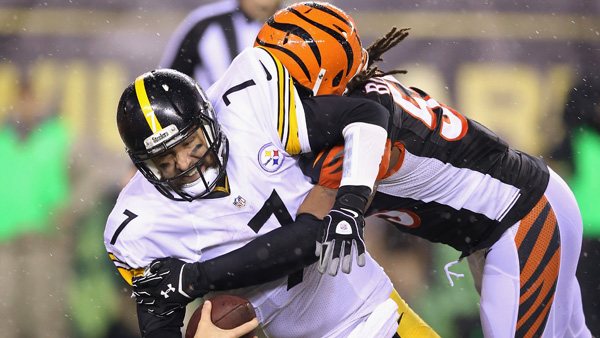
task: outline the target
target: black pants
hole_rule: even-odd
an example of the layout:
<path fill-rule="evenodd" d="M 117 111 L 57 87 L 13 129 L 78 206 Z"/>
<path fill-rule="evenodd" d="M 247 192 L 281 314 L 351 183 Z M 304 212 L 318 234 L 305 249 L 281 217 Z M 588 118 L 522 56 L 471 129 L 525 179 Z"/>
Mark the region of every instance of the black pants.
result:
<path fill-rule="evenodd" d="M 593 239 L 591 238 L 584 238 L 582 244 L 582 249 L 577 271 L 577 276 L 581 289 L 583 305 L 583 309 L 587 326 L 594 337 L 600 337 L 600 238 Z"/>

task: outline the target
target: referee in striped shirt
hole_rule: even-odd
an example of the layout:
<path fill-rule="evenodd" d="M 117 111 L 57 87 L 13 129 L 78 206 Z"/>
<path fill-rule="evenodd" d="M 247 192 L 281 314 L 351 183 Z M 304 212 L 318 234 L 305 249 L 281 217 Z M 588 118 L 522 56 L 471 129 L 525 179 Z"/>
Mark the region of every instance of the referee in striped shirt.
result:
<path fill-rule="evenodd" d="M 245 48 L 252 46 L 259 30 L 267 19 L 279 9 L 281 4 L 280 0 L 225 0 L 202 6 L 197 8 L 190 13 L 177 28 L 171 37 L 159 64 L 159 68 L 173 68 L 194 78 L 203 89 L 208 89 L 225 71 L 235 56 Z"/>

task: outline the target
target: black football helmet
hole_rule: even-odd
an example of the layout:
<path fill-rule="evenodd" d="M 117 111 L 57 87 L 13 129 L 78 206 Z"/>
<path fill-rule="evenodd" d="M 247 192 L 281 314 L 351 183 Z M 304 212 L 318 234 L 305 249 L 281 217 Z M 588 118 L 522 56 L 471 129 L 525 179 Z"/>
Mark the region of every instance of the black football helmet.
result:
<path fill-rule="evenodd" d="M 183 73 L 170 69 L 159 69 L 142 74 L 124 90 L 118 105 L 117 116 L 118 129 L 126 151 L 137 168 L 164 196 L 177 201 L 191 201 L 205 196 L 212 191 L 224 175 L 228 154 L 228 141 L 218 124 L 214 110 L 203 91 L 193 79 Z M 152 159 L 170 150 L 196 132 L 199 127 L 203 131 L 209 149 L 202 158 L 183 172 L 171 178 L 163 178 Z M 197 169 L 201 177 L 196 181 L 183 187 L 175 184 L 178 179 L 188 175 Z M 204 160 L 213 155 L 216 159 L 216 167 L 202 172 L 201 167 Z"/>

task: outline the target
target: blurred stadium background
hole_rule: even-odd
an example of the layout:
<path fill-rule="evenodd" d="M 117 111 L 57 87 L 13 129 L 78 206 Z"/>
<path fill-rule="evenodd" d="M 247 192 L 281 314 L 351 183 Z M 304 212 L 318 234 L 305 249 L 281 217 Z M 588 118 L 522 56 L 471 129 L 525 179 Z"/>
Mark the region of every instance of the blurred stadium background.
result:
<path fill-rule="evenodd" d="M 23 92 L 30 89 L 40 119 L 55 117 L 65 127 L 61 161 L 67 176 L 48 171 L 45 163 L 32 155 L 23 156 L 0 149 L 0 173 L 6 189 L 0 198 L 1 213 L 0 234 L 0 310 L 0 322 L 0 337 L 125 337 L 137 335 L 133 306 L 127 286 L 120 279 L 104 251 L 102 235 L 105 218 L 123 181 L 132 171 L 116 130 L 115 113 L 120 93 L 137 75 L 156 67 L 170 34 L 190 10 L 208 1 L 116 0 L 45 0 L 2 0 L 0 4 L 0 140 L 4 126 L 21 120 Z M 330 0 L 354 16 L 365 47 L 394 26 L 411 28 L 410 37 L 385 55 L 381 69 L 405 68 L 409 74 L 399 76 L 403 83 L 421 88 L 437 99 L 493 129 L 519 149 L 545 158 L 560 171 L 563 165 L 549 156 L 566 134 L 561 122 L 568 91 L 584 78 L 598 77 L 600 54 L 600 2 L 583 0 L 505 1 L 456 1 Z M 468 275 L 450 287 L 443 270 L 444 264 L 458 258 L 458 252 L 395 234 L 373 219 L 368 230 L 369 248 L 393 279 L 398 290 L 443 337 L 480 337 L 477 297 L 465 261 L 455 269 Z M 25 205 L 17 201 L 29 199 L 24 184 L 39 176 L 36 189 L 58 191 L 53 198 Z M 48 182 L 63 180 L 57 188 Z M 26 309 L 15 310 L 14 304 L 20 304 Z M 39 215 L 32 219 L 33 208 Z"/>

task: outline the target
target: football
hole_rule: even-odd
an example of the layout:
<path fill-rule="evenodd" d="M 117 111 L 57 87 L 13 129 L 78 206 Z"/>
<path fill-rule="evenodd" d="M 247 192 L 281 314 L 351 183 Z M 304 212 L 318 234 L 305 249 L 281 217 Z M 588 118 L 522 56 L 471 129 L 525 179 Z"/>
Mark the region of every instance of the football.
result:
<path fill-rule="evenodd" d="M 219 295 L 209 298 L 212 304 L 211 317 L 213 323 L 218 327 L 222 329 L 232 329 L 245 323 L 256 317 L 253 305 L 245 298 L 233 295 Z M 188 323 L 186 331 L 185 338 L 193 338 L 196 332 L 201 315 L 203 303 L 193 313 Z M 251 338 L 256 335 L 254 330 L 240 338 Z"/>

